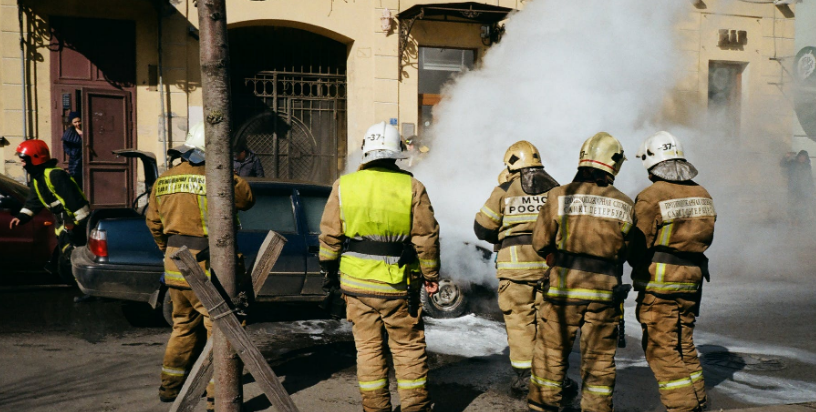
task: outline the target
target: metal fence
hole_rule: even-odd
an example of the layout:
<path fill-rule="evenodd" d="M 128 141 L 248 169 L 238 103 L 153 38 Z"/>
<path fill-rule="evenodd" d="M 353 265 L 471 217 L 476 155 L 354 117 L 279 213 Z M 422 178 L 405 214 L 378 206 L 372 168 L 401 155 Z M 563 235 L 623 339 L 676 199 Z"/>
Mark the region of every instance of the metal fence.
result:
<path fill-rule="evenodd" d="M 239 104 L 243 120 L 236 135 L 236 142 L 244 144 L 260 158 L 266 176 L 281 179 L 325 183 L 334 182 L 344 165 L 346 140 L 346 101 L 347 87 L 345 74 L 333 74 L 279 71 L 263 71 L 243 80 L 248 92 Z"/>

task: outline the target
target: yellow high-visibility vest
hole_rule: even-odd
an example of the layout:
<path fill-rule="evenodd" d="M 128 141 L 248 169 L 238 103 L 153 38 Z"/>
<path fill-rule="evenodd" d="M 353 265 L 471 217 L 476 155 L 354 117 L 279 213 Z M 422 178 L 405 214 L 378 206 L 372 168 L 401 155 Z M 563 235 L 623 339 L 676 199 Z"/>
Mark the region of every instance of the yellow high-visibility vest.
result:
<path fill-rule="evenodd" d="M 340 178 L 339 189 L 340 206 L 345 236 L 350 239 L 361 239 L 385 242 L 404 242 L 409 240 L 412 222 L 412 179 L 410 175 L 381 168 L 372 168 L 359 171 Z M 340 257 L 341 284 L 345 290 L 353 290 L 378 294 L 399 294 L 405 292 L 406 274 L 411 270 L 417 270 L 417 264 L 404 265 L 401 269 L 396 263 L 397 257 L 389 257 L 347 252 Z"/>

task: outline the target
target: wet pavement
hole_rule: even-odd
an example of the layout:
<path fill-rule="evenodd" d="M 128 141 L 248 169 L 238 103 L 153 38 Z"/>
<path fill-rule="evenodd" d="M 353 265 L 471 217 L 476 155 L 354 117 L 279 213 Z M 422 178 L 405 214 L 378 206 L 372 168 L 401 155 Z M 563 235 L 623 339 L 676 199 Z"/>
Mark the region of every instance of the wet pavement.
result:
<path fill-rule="evenodd" d="M 169 404 L 160 403 L 157 396 L 158 376 L 169 327 L 143 305 L 110 300 L 73 304 L 77 289 L 47 285 L 0 287 L 0 411 L 169 411 Z M 765 405 L 816 401 L 816 340 L 809 319 L 816 317 L 816 285 L 807 278 L 714 283 L 707 285 L 703 316 L 699 319 L 696 340 L 703 357 L 704 374 L 714 411 Z M 267 315 L 254 317 L 247 330 L 302 411 L 360 411 L 355 372 L 355 352 L 349 323 L 327 319 L 316 309 L 303 306 L 266 305 L 257 307 Z M 512 373 L 507 362 L 506 336 L 495 312 L 447 320 L 427 320 L 427 336 L 430 367 L 430 390 L 439 412 L 525 410 L 524 400 L 512 396 L 507 385 Z M 639 344 L 640 331 L 633 314 L 634 303 L 631 297 L 627 307 L 627 348 L 619 350 L 615 402 L 617 411 L 661 411 L 658 391 Z M 245 374 L 245 402 L 247 411 L 273 410 L 251 377 Z M 577 347 L 571 358 L 570 377 L 579 381 Z"/>

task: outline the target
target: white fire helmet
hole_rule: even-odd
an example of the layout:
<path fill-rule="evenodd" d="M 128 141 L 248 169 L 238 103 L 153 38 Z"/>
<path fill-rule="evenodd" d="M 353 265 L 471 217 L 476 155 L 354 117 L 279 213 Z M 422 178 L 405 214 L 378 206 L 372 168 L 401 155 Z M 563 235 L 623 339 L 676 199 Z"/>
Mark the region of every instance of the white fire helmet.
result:
<path fill-rule="evenodd" d="M 362 163 L 365 164 L 374 160 L 383 159 L 403 159 L 408 157 L 404 151 L 403 144 L 399 133 L 397 129 L 383 121 L 372 126 L 368 129 L 364 137 L 362 147 Z"/>
<path fill-rule="evenodd" d="M 696 176 L 698 172 L 686 159 L 684 151 L 682 146 L 678 139 L 670 133 L 665 131 L 660 131 L 646 139 L 641 146 L 636 156 L 641 159 L 646 170 L 655 175 L 666 180 L 675 181 L 683 181 L 690 180 Z"/>
<path fill-rule="evenodd" d="M 685 155 L 681 144 L 673 135 L 665 131 L 660 131 L 651 136 L 644 141 L 637 155 L 643 162 L 644 167 L 648 170 L 658 163 L 668 160 L 677 159 L 685 160 Z"/>
<path fill-rule="evenodd" d="M 200 122 L 189 128 L 185 142 L 181 145 L 168 150 L 168 154 L 172 157 L 180 157 L 195 165 L 203 163 L 205 160 L 206 143 L 205 138 L 204 122 Z"/>

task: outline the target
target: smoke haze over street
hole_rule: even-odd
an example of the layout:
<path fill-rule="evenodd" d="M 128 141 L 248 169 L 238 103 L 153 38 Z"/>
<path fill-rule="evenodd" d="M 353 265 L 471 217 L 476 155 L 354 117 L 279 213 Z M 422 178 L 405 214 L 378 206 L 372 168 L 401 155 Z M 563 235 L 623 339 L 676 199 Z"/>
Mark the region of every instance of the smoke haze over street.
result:
<path fill-rule="evenodd" d="M 801 260 L 799 252 L 788 247 L 810 239 L 808 235 L 792 236 L 785 222 L 785 194 L 778 161 L 785 148 L 774 146 L 767 137 L 753 131 L 745 131 L 738 145 L 718 134 L 717 118 L 698 113 L 692 125 L 676 125 L 670 117 L 677 104 L 670 97 L 684 63 L 682 55 L 675 52 L 676 32 L 668 29 L 681 19 L 689 4 L 673 1 L 658 1 L 646 6 L 637 1 L 599 2 L 582 1 L 564 2 L 537 1 L 509 18 L 502 41 L 488 50 L 479 67 L 458 77 L 444 91 L 445 98 L 435 109 L 429 155 L 413 171 L 428 188 L 442 230 L 444 271 L 454 278 L 491 285 L 496 283 L 492 262 L 482 262 L 473 248 L 463 244 L 476 242 L 472 229 L 473 217 L 497 183 L 505 150 L 515 141 L 528 140 L 539 148 L 546 170 L 562 184 L 569 183 L 575 174 L 579 149 L 584 140 L 603 130 L 622 141 L 628 160 L 616 180 L 616 186 L 633 198 L 650 183 L 640 160 L 634 157 L 643 139 L 660 130 L 669 130 L 683 142 L 687 157 L 700 171 L 697 181 L 710 190 L 719 215 L 714 244 L 710 253 L 714 275 L 745 274 L 741 269 L 749 266 L 755 275 L 766 275 L 777 266 L 766 259 L 769 249 L 788 264 Z M 734 263 L 731 258 L 717 259 L 719 255 L 742 257 Z"/>

